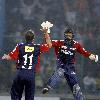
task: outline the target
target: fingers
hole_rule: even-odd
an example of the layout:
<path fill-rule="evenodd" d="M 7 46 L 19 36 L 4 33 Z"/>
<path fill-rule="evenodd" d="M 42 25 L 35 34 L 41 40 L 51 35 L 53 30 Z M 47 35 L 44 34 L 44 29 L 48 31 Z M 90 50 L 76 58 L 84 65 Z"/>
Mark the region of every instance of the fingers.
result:
<path fill-rule="evenodd" d="M 50 33 L 50 28 L 53 27 L 53 23 L 52 25 L 51 22 L 47 21 L 45 23 L 44 21 L 41 25 L 42 29 L 39 29 L 43 32 L 46 33 Z"/>
<path fill-rule="evenodd" d="M 95 58 L 95 62 L 98 62 L 98 55 L 96 55 Z"/>
<path fill-rule="evenodd" d="M 6 59 L 6 56 L 8 55 L 4 54 L 4 57 L 3 55 L 2 59 Z"/>
<path fill-rule="evenodd" d="M 46 33 L 50 33 L 50 28 L 45 28 L 47 27 L 40 29 L 42 32 Z"/>
<path fill-rule="evenodd" d="M 45 21 L 47 22 L 43 22 L 41 25 L 42 28 L 44 29 L 44 28 L 48 29 L 52 27 L 53 27 L 53 23 L 52 25 L 51 22 Z"/>
<path fill-rule="evenodd" d="M 89 57 L 90 59 L 96 61 L 94 62 L 98 62 L 98 55 L 91 54 Z"/>

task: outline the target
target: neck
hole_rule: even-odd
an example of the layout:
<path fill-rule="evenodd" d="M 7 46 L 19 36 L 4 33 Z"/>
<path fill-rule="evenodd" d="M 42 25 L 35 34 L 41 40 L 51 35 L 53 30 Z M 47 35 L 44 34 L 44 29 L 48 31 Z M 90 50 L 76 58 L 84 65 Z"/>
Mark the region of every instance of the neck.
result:
<path fill-rule="evenodd" d="M 26 41 L 26 43 L 34 43 L 34 41 Z"/>
<path fill-rule="evenodd" d="M 73 41 L 71 40 L 73 39 L 66 38 L 65 40 L 69 42 Z"/>
<path fill-rule="evenodd" d="M 64 44 L 68 46 L 72 46 L 73 44 L 73 39 L 65 39 Z"/>

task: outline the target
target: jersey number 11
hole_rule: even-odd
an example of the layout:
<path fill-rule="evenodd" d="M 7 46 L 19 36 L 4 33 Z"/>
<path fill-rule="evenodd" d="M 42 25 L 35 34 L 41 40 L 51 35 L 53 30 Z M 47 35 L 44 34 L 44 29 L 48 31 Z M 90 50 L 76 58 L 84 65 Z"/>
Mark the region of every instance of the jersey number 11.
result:
<path fill-rule="evenodd" d="M 29 60 L 29 65 L 28 69 L 32 69 L 32 63 L 33 53 L 32 55 L 28 57 L 27 53 L 26 55 L 22 56 L 25 58 L 24 63 L 24 65 L 27 65 L 28 58 Z"/>

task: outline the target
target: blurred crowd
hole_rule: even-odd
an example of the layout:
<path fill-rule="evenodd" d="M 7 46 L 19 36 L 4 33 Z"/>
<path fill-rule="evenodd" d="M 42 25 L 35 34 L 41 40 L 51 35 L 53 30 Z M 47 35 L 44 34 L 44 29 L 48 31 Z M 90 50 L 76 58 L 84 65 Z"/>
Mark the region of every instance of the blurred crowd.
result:
<path fill-rule="evenodd" d="M 33 29 L 35 33 L 36 37 L 35 43 L 42 43 L 43 41 L 43 35 L 41 31 L 40 30 L 41 26 L 40 25 L 42 22 L 47 20 L 54 24 L 53 28 L 51 30 L 51 39 L 63 39 L 63 34 L 64 30 L 68 24 L 74 31 L 75 35 L 75 39 L 81 43 L 87 50 L 91 51 L 100 56 L 99 51 L 100 53 L 100 12 L 99 14 L 100 8 L 100 0 L 59 0 L 59 3 L 58 0 L 5 0 L 5 19 L 6 27 L 3 38 L 2 51 L 3 51 L 0 55 L 2 56 L 3 53 L 7 53 L 9 51 L 13 49 L 16 44 L 16 43 L 23 42 L 24 40 L 24 32 L 29 29 Z M 100 68 L 100 64 L 92 62 L 87 59 L 86 60 L 78 54 L 77 57 L 78 60 L 76 64 L 76 69 L 79 74 L 80 82 L 84 89 L 84 91 L 91 92 L 99 91 L 100 87 L 100 81 L 99 77 L 100 77 L 99 73 Z M 36 79 L 36 85 L 39 89 L 44 86 L 48 78 L 56 67 L 56 62 L 53 49 L 51 49 L 50 52 L 41 56 L 41 62 L 42 62 L 38 70 L 37 76 Z M 2 80 L 0 83 L 0 92 L 5 91 L 9 91 L 9 88 L 11 84 L 13 76 L 15 72 L 15 63 L 11 62 L 4 61 L 4 62 L 0 61 L 0 79 Z M 62 92 L 65 86 L 61 86 L 55 90 L 59 91 L 59 88 L 62 88 Z M 92 91 L 87 91 L 91 89 L 92 87 Z M 63 82 L 66 84 L 64 80 Z"/>

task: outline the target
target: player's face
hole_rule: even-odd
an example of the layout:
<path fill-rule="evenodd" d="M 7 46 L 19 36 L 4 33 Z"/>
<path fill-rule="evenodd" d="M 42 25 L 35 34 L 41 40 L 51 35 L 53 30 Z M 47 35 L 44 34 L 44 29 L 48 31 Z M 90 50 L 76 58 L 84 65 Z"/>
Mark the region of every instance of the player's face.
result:
<path fill-rule="evenodd" d="M 65 33 L 66 38 L 71 39 L 72 39 L 73 36 L 71 32 L 67 32 L 69 33 Z"/>

